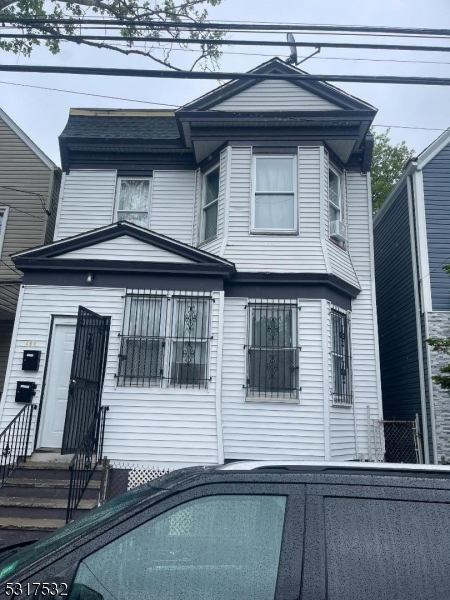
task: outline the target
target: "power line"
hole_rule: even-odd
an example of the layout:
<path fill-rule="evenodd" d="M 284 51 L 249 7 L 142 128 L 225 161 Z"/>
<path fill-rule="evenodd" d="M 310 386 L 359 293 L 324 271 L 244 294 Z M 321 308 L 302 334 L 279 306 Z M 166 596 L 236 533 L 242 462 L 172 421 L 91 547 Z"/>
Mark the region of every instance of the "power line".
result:
<path fill-rule="evenodd" d="M 13 72 L 42 73 L 65 74 L 107 76 L 184 79 L 217 80 L 247 80 L 251 81 L 272 80 L 299 81 L 372 83 L 445 86 L 450 86 L 450 78 L 428 77 L 353 75 L 333 75 L 298 73 L 255 73 L 190 71 L 180 70 L 175 71 L 167 70 L 116 68 L 86 67 L 54 66 L 44 65 L 0 65 L 0 71 Z"/>
<path fill-rule="evenodd" d="M 30 213 L 16 207 L 8 204 L 6 203 L 0 202 L 0 206 L 3 207 L 7 207 L 18 212 L 29 216 L 41 222 L 44 222 L 45 220 Z"/>
<path fill-rule="evenodd" d="M 63 18 L 59 19 L 39 18 L 26 18 L 11 16 L 2 16 L 0 20 L 4 23 L 13 23 L 23 26 L 36 24 L 41 25 L 99 25 L 103 26 L 109 24 L 117 26 L 131 26 L 146 27 L 165 30 L 172 28 L 179 30 L 183 29 L 192 30 L 216 30 L 227 31 L 234 30 L 284 32 L 288 31 L 309 32 L 326 32 L 376 33 L 395 35 L 437 36 L 450 37 L 450 29 L 417 28 L 359 26 L 337 25 L 319 25 L 280 23 L 270 24 L 266 23 L 234 22 L 219 22 L 207 21 L 202 22 L 145 20 L 129 19 L 98 19 Z"/>
<path fill-rule="evenodd" d="M 353 49 L 363 49 L 430 52 L 450 52 L 450 46 L 436 46 L 393 44 L 376 44 L 332 42 L 292 42 L 272 40 L 265 40 L 203 39 L 181 38 L 149 36 L 148 37 L 115 35 L 98 35 L 94 36 L 81 34 L 74 35 L 70 34 L 43 34 L 25 33 L 23 34 L 0 34 L 1 39 L 53 40 L 70 41 L 76 43 L 83 43 L 83 41 L 109 41 L 134 42 L 149 42 L 192 45 L 209 46 L 226 46 L 232 45 L 239 46 L 302 47 Z"/>
<path fill-rule="evenodd" d="M 178 105 L 150 102 L 138 99 L 122 98 L 121 97 L 109 96 L 84 92 L 80 92 L 73 90 L 66 90 L 55 88 L 33 85 L 10 82 L 0 81 L 0 84 L 40 89 L 49 91 L 60 92 L 83 95 L 84 96 L 90 96 L 110 99 L 121 100 L 132 102 L 148 104 L 156 104 L 176 109 L 180 107 Z M 391 125 L 374 124 L 372 127 L 394 128 L 415 130 L 434 131 L 442 132 L 447 130 L 447 128 L 441 128 L 419 127 L 413 126 Z"/>
<path fill-rule="evenodd" d="M 26 190 L 23 190 L 9 186 L 6 186 L 0 185 L 0 189 L 8 190 L 27 195 L 32 195 L 38 197 L 41 203 L 42 208 L 45 213 L 49 216 L 51 216 L 51 212 L 46 209 L 45 204 L 45 200 L 43 196 L 41 194 L 34 192 Z"/>
<path fill-rule="evenodd" d="M 118 100 L 123 101 L 139 103 L 162 106 L 173 108 L 177 108 L 177 105 L 146 101 L 144 100 L 134 99 L 118 97 L 105 95 L 92 93 L 81 92 L 73 90 L 68 90 L 48 87 L 35 85 L 12 82 L 0 81 L 0 84 L 39 89 L 51 91 L 75 94 L 85 96 L 99 97 L 101 98 Z"/>
<path fill-rule="evenodd" d="M 18 275 L 21 277 L 24 275 L 18 271 L 14 268 L 7 264 L 4 260 L 0 259 L 0 262 L 5 266 L 11 271 L 17 275 Z"/>

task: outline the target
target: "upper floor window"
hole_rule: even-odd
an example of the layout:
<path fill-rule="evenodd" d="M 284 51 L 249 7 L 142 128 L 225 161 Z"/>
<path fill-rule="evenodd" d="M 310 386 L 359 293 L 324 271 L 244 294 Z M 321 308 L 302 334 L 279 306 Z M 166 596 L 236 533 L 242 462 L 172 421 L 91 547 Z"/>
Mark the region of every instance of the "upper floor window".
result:
<path fill-rule="evenodd" d="M 342 245 L 345 243 L 347 237 L 346 232 L 346 227 L 344 221 L 344 215 L 341 180 L 341 176 L 335 169 L 330 167 L 329 172 L 329 187 L 329 205 L 330 237 L 338 242 Z"/>
<path fill-rule="evenodd" d="M 134 386 L 146 387 L 167 385 L 182 388 L 207 388 L 210 339 L 212 298 L 202 293 L 167 294 L 149 294 L 137 291 L 126 295 L 123 326 L 119 359 L 118 386 Z"/>
<path fill-rule="evenodd" d="M 331 311 L 331 344 L 332 366 L 333 378 L 332 399 L 334 404 L 343 405 L 352 405 L 351 369 L 350 336 L 349 320 L 346 312 L 333 308 Z"/>
<path fill-rule="evenodd" d="M 5 235 L 8 212 L 8 207 L 1 207 L 0 205 L 0 257 L 2 253 L 2 251 L 3 243 Z"/>
<path fill-rule="evenodd" d="M 219 194 L 220 172 L 220 167 L 217 166 L 204 175 L 203 196 L 202 227 L 203 227 L 202 236 L 202 241 L 207 241 L 216 237 L 217 233 L 218 219 L 218 202 Z"/>
<path fill-rule="evenodd" d="M 255 156 L 254 161 L 252 227 L 252 232 L 295 232 L 297 228 L 296 157 L 292 156 Z"/>
<path fill-rule="evenodd" d="M 149 227 L 150 196 L 151 192 L 151 179 L 132 179 L 120 178 L 118 185 L 118 196 L 116 204 L 116 221 L 126 220 L 142 227 Z"/>
<path fill-rule="evenodd" d="M 247 396 L 254 399 L 298 399 L 298 359 L 297 332 L 297 306 L 288 302 L 278 302 L 264 303 L 252 302 L 249 306 L 249 336 L 247 370 Z"/>

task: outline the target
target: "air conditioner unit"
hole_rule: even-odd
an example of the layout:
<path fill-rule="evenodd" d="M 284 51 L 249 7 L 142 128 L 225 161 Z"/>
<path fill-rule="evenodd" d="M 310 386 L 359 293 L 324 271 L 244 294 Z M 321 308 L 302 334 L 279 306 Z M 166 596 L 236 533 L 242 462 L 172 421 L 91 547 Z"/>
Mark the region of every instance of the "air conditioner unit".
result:
<path fill-rule="evenodd" d="M 330 237 L 337 240 L 342 241 L 347 241 L 347 232 L 346 225 L 342 221 L 334 220 L 336 221 L 331 221 L 330 226 Z"/>

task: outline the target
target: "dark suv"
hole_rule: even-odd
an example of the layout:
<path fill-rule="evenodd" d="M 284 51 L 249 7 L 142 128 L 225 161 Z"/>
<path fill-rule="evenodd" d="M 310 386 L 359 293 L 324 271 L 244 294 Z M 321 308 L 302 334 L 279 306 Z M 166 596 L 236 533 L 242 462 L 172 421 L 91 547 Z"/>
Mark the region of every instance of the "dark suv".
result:
<path fill-rule="evenodd" d="M 62 595 L 72 600 L 343 600 L 450 600 L 450 469 L 444 467 L 389 465 L 362 463 L 253 463 L 241 462 L 218 467 L 184 469 L 163 477 L 118 498 L 29 547 L 5 557 L 0 564 L 0 596 L 21 597 Z"/>

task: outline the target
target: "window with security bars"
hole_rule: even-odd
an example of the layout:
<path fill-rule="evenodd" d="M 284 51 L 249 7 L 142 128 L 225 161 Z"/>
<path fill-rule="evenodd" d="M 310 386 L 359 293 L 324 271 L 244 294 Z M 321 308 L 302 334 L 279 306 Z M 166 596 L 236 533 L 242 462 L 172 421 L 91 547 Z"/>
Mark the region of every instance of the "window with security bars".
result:
<path fill-rule="evenodd" d="M 348 314 L 336 309 L 331 309 L 331 344 L 332 366 L 333 379 L 332 396 L 333 404 L 340 405 L 352 405 L 353 399 L 351 381 L 351 358 L 349 334 L 350 332 Z"/>
<path fill-rule="evenodd" d="M 248 327 L 249 331 L 248 335 L 249 343 L 247 349 L 248 354 L 247 363 L 247 396 L 253 398 L 285 398 L 294 399 L 298 397 L 298 371 L 299 373 L 297 338 L 297 307 L 290 303 L 251 303 L 248 307 L 249 312 Z"/>
<path fill-rule="evenodd" d="M 204 175 L 203 208 L 203 241 L 206 241 L 216 237 L 217 233 L 218 211 L 218 205 L 220 178 L 220 167 L 216 167 Z"/>
<path fill-rule="evenodd" d="M 211 309 L 212 298 L 205 293 L 180 294 L 170 293 L 153 295 L 138 291 L 126 295 L 125 309 L 117 378 L 119 386 L 137 386 L 144 387 L 168 385 L 172 387 L 189 388 L 206 388 L 208 380 Z"/>

